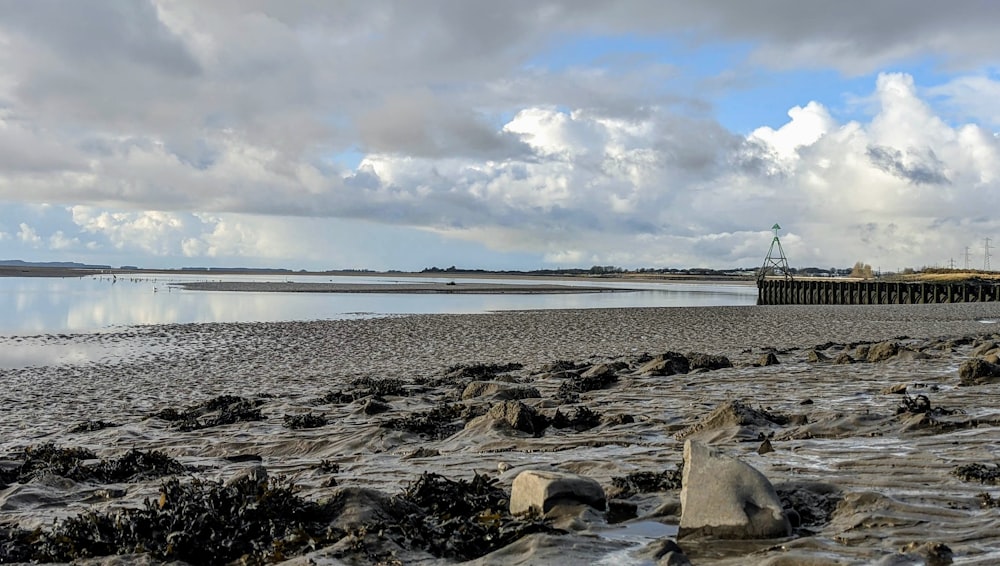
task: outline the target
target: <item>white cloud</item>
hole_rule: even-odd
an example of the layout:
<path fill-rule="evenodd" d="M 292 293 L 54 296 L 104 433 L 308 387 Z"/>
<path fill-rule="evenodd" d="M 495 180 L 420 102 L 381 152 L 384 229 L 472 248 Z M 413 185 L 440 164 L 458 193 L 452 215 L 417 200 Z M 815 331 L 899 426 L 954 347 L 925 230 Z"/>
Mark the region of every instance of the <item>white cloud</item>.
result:
<path fill-rule="evenodd" d="M 79 246 L 80 242 L 78 238 L 70 238 L 66 236 L 62 230 L 58 230 L 50 236 L 48 240 L 49 248 L 53 250 L 65 250 L 74 248 Z"/>
<path fill-rule="evenodd" d="M 738 1 L 692 3 L 669 0 L 596 3 L 544 0 L 511 7 L 493 2 L 310 2 L 161 0 L 126 5 L 35 1 L 30 6 L 0 5 L 0 201 L 16 203 L 54 203 L 71 209 L 72 223 L 46 224 L 55 212 L 35 211 L 6 219 L 21 244 L 200 260 L 237 261 L 384 262 L 415 242 L 529 256 L 537 261 L 726 266 L 751 262 L 774 221 L 790 227 L 789 246 L 803 263 L 846 264 L 873 256 L 914 264 L 948 255 L 1000 227 L 982 205 L 998 196 L 997 84 L 986 65 L 996 62 L 995 32 L 1000 12 L 969 3 L 887 0 L 845 11 L 842 6 L 775 0 L 766 8 Z M 780 127 L 760 127 L 746 138 L 713 120 L 712 104 L 727 91 L 705 94 L 689 85 L 710 83 L 714 73 L 771 80 L 768 69 L 821 69 L 856 74 L 930 57 L 953 72 L 944 84 L 923 84 L 906 74 L 884 73 L 874 79 L 870 115 L 843 122 L 835 103 L 797 100 Z M 676 62 L 648 53 L 598 52 L 606 40 L 680 43 Z M 345 226 L 362 227 L 370 253 L 354 252 L 341 243 Z M 564 56 L 550 52 L 577 41 L 595 49 Z M 336 242 L 334 258 L 322 238 L 302 239 L 303 227 Z M 720 63 L 717 50 L 735 59 Z"/>
<path fill-rule="evenodd" d="M 800 148 L 812 145 L 821 137 L 827 133 L 834 125 L 833 121 L 828 112 L 820 103 L 810 102 L 804 108 L 797 106 L 787 112 L 792 121 L 787 123 L 777 130 L 765 126 L 754 130 L 748 137 L 752 140 L 759 140 L 773 149 L 782 162 L 794 161 Z"/>
<path fill-rule="evenodd" d="M 131 212 L 115 212 L 77 205 L 70 208 L 72 219 L 84 232 L 103 235 L 117 249 L 131 249 L 155 256 L 166 255 L 177 252 L 177 240 L 179 235 L 183 235 L 185 231 L 185 223 L 181 216 L 174 213 L 155 211 Z"/>
<path fill-rule="evenodd" d="M 34 228 L 25 223 L 20 223 L 19 228 L 18 239 L 22 242 L 34 246 L 41 244 L 41 238 L 37 233 Z"/>

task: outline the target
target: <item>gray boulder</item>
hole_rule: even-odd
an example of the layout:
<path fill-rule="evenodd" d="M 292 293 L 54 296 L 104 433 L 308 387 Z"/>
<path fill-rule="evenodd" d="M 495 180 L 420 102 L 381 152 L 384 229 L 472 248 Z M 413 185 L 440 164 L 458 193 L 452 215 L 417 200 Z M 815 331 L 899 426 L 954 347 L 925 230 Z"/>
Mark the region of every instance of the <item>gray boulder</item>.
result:
<path fill-rule="evenodd" d="M 690 366 L 688 359 L 681 354 L 674 352 L 667 352 L 656 356 L 651 360 L 643 364 L 636 370 L 636 374 L 643 376 L 667 376 L 679 374 L 685 374 L 689 372 Z"/>
<path fill-rule="evenodd" d="M 581 374 L 580 377 L 585 379 L 598 378 L 609 378 L 615 376 L 617 372 L 628 366 L 623 362 L 601 362 L 592 366 Z"/>
<path fill-rule="evenodd" d="M 961 385 L 976 385 L 1000 382 L 1000 365 L 992 363 L 986 360 L 979 358 L 973 358 L 962 363 L 959 369 L 959 377 Z"/>
<path fill-rule="evenodd" d="M 511 400 L 533 398 L 540 398 L 541 396 L 538 390 L 533 387 L 496 381 L 473 381 L 467 385 L 462 394 L 462 399 L 466 400 L 481 397 L 491 397 L 495 400 Z"/>
<path fill-rule="evenodd" d="M 834 361 L 835 364 L 841 364 L 839 365 L 847 364 L 851 364 L 855 363 L 855 359 L 848 353 L 845 352 L 838 355 Z"/>
<path fill-rule="evenodd" d="M 491 406 L 488 412 L 488 418 L 501 422 L 516 430 L 530 434 L 540 436 L 548 425 L 547 420 L 534 409 L 517 400 L 507 400 Z"/>
<path fill-rule="evenodd" d="M 808 351 L 807 356 L 808 362 L 812 363 L 816 363 L 828 361 L 830 358 L 822 352 L 814 349 Z"/>
<path fill-rule="evenodd" d="M 510 513 L 515 514 L 524 513 L 533 509 L 541 513 L 546 513 L 558 505 L 584 504 L 603 512 L 607 507 L 605 492 L 599 483 L 594 479 L 564 472 L 541 470 L 526 470 L 517 475 L 512 484 L 510 502 Z"/>
<path fill-rule="evenodd" d="M 897 355 L 899 351 L 899 345 L 897 342 L 887 341 L 870 346 L 867 356 L 867 361 L 872 363 L 885 361 Z"/>
<path fill-rule="evenodd" d="M 781 363 L 774 352 L 769 352 L 761 356 L 758 360 L 757 365 L 760 366 L 767 366 L 778 365 Z"/>
<path fill-rule="evenodd" d="M 679 531 L 679 537 L 703 536 L 727 539 L 759 539 L 787 537 L 791 535 L 791 525 L 772 484 L 758 471 L 744 462 L 726 455 L 700 442 L 687 440 L 684 447 L 684 466 L 681 495 L 682 512 Z"/>
<path fill-rule="evenodd" d="M 972 350 L 971 355 L 975 357 L 983 357 L 987 356 L 990 352 L 997 349 L 999 347 L 995 341 L 986 341 L 981 343 Z"/>
<path fill-rule="evenodd" d="M 721 355 L 714 355 L 695 352 L 687 353 L 687 358 L 692 371 L 698 369 L 715 370 L 734 367 L 728 357 Z"/>

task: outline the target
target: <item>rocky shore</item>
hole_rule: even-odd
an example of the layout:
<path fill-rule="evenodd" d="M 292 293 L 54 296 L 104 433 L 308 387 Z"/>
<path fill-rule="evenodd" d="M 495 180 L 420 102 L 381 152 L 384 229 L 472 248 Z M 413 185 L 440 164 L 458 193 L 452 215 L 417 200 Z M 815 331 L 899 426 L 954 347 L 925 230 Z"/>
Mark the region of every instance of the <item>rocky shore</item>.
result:
<path fill-rule="evenodd" d="M 423 564 L 912 564 L 993 563 L 1000 559 L 1000 535 L 996 530 L 1000 475 L 994 448 L 1000 443 L 1000 411 L 992 401 L 1000 380 L 998 304 L 849 307 L 737 307 L 561 311 L 419 316 L 328 322 L 152 326 L 95 334 L 0 338 L 0 351 L 21 346 L 129 344 L 136 355 L 82 364 L 0 369 L 0 562 L 158 563 Z M 735 505 L 746 513 L 705 512 Z"/>

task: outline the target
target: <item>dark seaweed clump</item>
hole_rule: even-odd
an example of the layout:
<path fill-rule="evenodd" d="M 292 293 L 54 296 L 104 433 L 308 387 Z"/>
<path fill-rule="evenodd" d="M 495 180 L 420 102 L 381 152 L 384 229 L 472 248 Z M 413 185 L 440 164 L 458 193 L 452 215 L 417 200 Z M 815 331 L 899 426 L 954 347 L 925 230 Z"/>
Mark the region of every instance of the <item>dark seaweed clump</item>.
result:
<path fill-rule="evenodd" d="M 559 532 L 536 517 L 515 518 L 508 513 L 508 494 L 496 484 L 497 480 L 478 474 L 470 481 L 454 480 L 432 473 L 424 473 L 419 479 L 409 485 L 399 499 L 421 509 L 425 514 L 412 513 L 402 517 L 397 524 L 389 526 L 389 532 L 403 539 L 398 542 L 406 546 L 421 548 L 436 556 L 465 561 L 475 559 L 515 541 L 526 535 L 541 532 Z"/>
<path fill-rule="evenodd" d="M 524 365 L 519 363 L 495 364 L 485 364 L 479 363 L 470 365 L 457 365 L 449 367 L 445 372 L 449 378 L 456 379 L 489 380 L 500 374 L 521 370 Z"/>
<path fill-rule="evenodd" d="M 784 509 L 794 511 L 795 520 L 792 525 L 803 535 L 809 527 L 819 527 L 829 522 L 835 510 L 842 499 L 842 493 L 835 489 L 810 489 L 800 485 L 791 484 L 775 488 Z"/>
<path fill-rule="evenodd" d="M 252 401 L 243 397 L 230 395 L 224 395 L 212 399 L 204 403 L 190 407 L 182 411 L 172 408 L 164 409 L 151 416 L 173 422 L 175 427 L 182 431 L 190 431 L 240 422 L 260 421 L 264 419 L 259 407 L 263 401 Z M 205 416 L 211 414 L 215 416 Z"/>
<path fill-rule="evenodd" d="M 61 448 L 49 443 L 27 447 L 24 451 L 24 459 L 20 467 L 14 470 L 13 481 L 24 483 L 39 475 L 47 473 L 80 481 L 88 480 L 91 475 L 84 464 L 85 460 L 97 460 L 96 454 L 89 450 L 82 448 Z"/>
<path fill-rule="evenodd" d="M 31 562 L 33 558 L 33 550 L 32 546 L 38 538 L 38 533 L 22 529 L 0 526 L 0 563 L 6 564 L 11 563 Z"/>
<path fill-rule="evenodd" d="M 682 485 L 683 463 L 679 463 L 674 470 L 665 470 L 661 472 L 637 472 L 621 477 L 612 477 L 612 487 L 619 489 L 618 497 L 627 497 L 634 494 L 660 492 L 680 489 Z"/>
<path fill-rule="evenodd" d="M 371 396 L 379 397 L 392 396 L 406 396 L 405 384 L 401 379 L 388 378 L 378 379 L 380 378 L 362 377 L 354 380 L 351 384 L 356 388 L 352 395 L 356 398 Z"/>
<path fill-rule="evenodd" d="M 99 483 L 119 483 L 132 482 L 183 473 L 187 470 L 177 461 L 158 451 L 145 452 L 135 449 L 130 450 L 117 459 L 101 460 L 95 463 L 87 463 L 96 459 L 96 455 L 91 451 L 81 448 L 60 448 L 50 443 L 26 448 L 24 452 L 24 461 L 19 467 L 3 471 L 0 479 L 3 483 L 26 482 L 41 474 L 48 473 L 79 481 L 89 481 Z"/>
<path fill-rule="evenodd" d="M 990 493 L 986 492 L 980 492 L 978 496 L 982 508 L 1000 508 L 1000 499 L 994 498 Z"/>
<path fill-rule="evenodd" d="M 381 427 L 410 432 L 423 435 L 436 440 L 440 440 L 458 432 L 464 428 L 463 413 L 463 407 L 458 404 L 443 404 L 426 411 L 418 412 L 402 417 L 389 419 L 380 423 Z"/>
<path fill-rule="evenodd" d="M 926 414 L 932 416 L 939 416 L 950 415 L 961 412 L 961 409 L 946 409 L 942 407 L 932 407 L 930 400 L 926 395 L 921 394 L 914 397 L 905 394 L 896 410 L 897 415 L 906 413 L 917 414 Z"/>
<path fill-rule="evenodd" d="M 292 486 L 246 476 L 227 485 L 198 481 L 183 484 L 174 478 L 163 484 L 159 498 L 155 501 L 146 500 L 143 508 L 121 510 L 106 514 L 88 512 L 56 524 L 50 532 L 27 535 L 22 531 L 0 532 L 0 563 L 9 556 L 17 560 L 65 562 L 91 557 L 136 553 L 149 553 L 161 560 L 181 560 L 195 565 L 227 563 L 239 559 L 251 563 L 280 560 L 337 541 L 344 533 L 327 528 L 328 518 L 320 505 L 306 501 L 294 495 Z"/>
<path fill-rule="evenodd" d="M 331 391 L 313 402 L 318 405 L 326 404 L 345 405 L 367 397 L 372 397 L 378 400 L 384 400 L 384 396 L 404 396 L 408 394 L 406 383 L 400 379 L 390 378 L 379 379 L 365 376 L 356 379 L 351 382 L 353 389 L 349 391 L 339 390 Z"/>
<path fill-rule="evenodd" d="M 549 421 L 549 425 L 555 428 L 560 429 L 571 428 L 578 432 L 586 431 L 597 426 L 601 423 L 601 416 L 586 406 L 577 406 L 572 417 L 567 416 L 557 409 L 555 414 Z"/>
<path fill-rule="evenodd" d="M 561 383 L 556 394 L 556 398 L 566 403 L 575 403 L 579 401 L 579 394 L 586 392 L 605 388 L 618 381 L 617 373 L 613 366 L 607 365 L 599 370 L 592 369 L 581 375 L 575 375 Z"/>
<path fill-rule="evenodd" d="M 953 470 L 952 474 L 965 481 L 971 482 L 976 481 L 985 484 L 996 484 L 1000 483 L 1000 464 L 995 464 L 991 466 L 987 464 L 975 463 L 960 466 Z"/>
<path fill-rule="evenodd" d="M 328 420 L 323 414 L 309 413 L 304 414 L 290 415 L 284 415 L 284 426 L 294 430 L 316 428 L 324 426 L 328 424 Z"/>
<path fill-rule="evenodd" d="M 72 427 L 67 431 L 70 433 L 77 433 L 92 432 L 108 428 L 121 426 L 119 424 L 107 422 L 99 420 L 90 420 L 78 424 Z"/>

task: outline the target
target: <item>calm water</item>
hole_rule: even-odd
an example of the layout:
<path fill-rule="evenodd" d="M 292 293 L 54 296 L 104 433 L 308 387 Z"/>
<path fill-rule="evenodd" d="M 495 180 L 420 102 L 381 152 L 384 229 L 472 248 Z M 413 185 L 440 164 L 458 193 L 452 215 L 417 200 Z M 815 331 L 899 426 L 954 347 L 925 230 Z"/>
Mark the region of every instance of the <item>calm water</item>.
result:
<path fill-rule="evenodd" d="M 595 282 L 590 280 L 564 283 L 570 285 L 606 286 L 610 288 L 641 287 L 641 291 L 601 293 L 538 295 L 350 294 L 326 293 L 222 292 L 189 291 L 170 285 L 185 281 L 215 281 L 224 280 L 371 283 L 399 286 L 419 282 L 449 282 L 448 278 L 349 277 L 171 274 L 137 278 L 97 276 L 81 278 L 0 278 L 0 335 L 23 335 L 89 332 L 124 326 L 172 323 L 212 322 L 234 322 L 342 319 L 399 314 L 476 313 L 504 310 L 571 309 L 634 307 L 754 305 L 756 301 L 756 288 L 751 285 Z M 538 284 L 538 280 L 461 279 L 462 282 L 483 282 L 512 284 Z"/>

